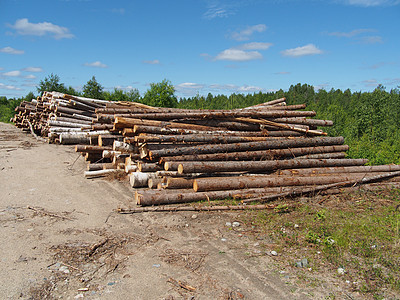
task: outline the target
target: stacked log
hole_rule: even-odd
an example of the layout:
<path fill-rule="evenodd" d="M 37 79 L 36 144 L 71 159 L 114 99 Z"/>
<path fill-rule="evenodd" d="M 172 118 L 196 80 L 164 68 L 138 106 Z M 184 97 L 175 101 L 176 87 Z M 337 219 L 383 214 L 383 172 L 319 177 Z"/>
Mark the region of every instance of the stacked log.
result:
<path fill-rule="evenodd" d="M 105 106 L 109 101 L 73 96 L 56 92 L 43 92 L 43 94 L 30 102 L 23 102 L 14 110 L 17 112 L 13 119 L 14 123 L 25 131 L 31 131 L 32 133 L 42 137 L 46 137 L 50 143 L 55 142 L 63 144 L 90 144 L 91 138 L 100 134 L 108 134 L 109 130 L 93 130 L 93 124 L 96 119 L 96 115 L 95 110 Z"/>
<path fill-rule="evenodd" d="M 345 159 L 348 148 L 343 137 L 328 137 L 321 127 L 334 125 L 332 121 L 315 119 L 316 112 L 304 110 L 306 105 L 287 105 L 284 98 L 240 109 L 220 110 L 183 109 L 151 107 L 140 103 L 110 102 L 56 93 L 46 93 L 33 102 L 24 102 L 15 110 L 19 113 L 13 118 L 17 126 L 48 138 L 50 142 L 54 141 L 65 144 L 77 144 L 75 150 L 83 155 L 88 163 L 85 178 L 94 178 L 99 176 L 128 174 L 130 185 L 135 188 L 135 201 L 142 206 L 232 198 L 242 199 L 244 203 L 256 199 L 269 200 L 281 196 L 288 196 L 380 180 L 398 180 L 400 166 L 365 166 L 367 159 Z"/>

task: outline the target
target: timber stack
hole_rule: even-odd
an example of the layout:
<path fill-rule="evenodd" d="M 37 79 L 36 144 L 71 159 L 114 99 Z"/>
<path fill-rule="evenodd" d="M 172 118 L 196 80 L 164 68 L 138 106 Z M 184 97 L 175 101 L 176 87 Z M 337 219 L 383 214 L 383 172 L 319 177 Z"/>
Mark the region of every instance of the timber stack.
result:
<path fill-rule="evenodd" d="M 316 112 L 304 110 L 306 105 L 287 105 L 284 98 L 240 109 L 224 110 L 206 110 L 151 107 L 140 103 L 113 102 L 72 96 L 53 92 L 44 94 L 36 104 L 24 103 L 15 118 L 16 125 L 26 129 L 28 123 L 32 131 L 49 136 L 49 141 L 76 144 L 75 150 L 83 155 L 88 163 L 88 169 L 85 173 L 86 179 L 111 174 L 128 174 L 131 186 L 135 188 L 135 201 L 142 206 L 221 199 L 231 197 L 246 202 L 257 200 L 268 201 L 276 198 L 301 194 L 383 180 L 398 181 L 400 166 L 395 165 L 377 166 L 365 166 L 367 159 L 347 159 L 345 154 L 349 147 L 344 144 L 344 137 L 328 137 L 321 127 L 334 125 L 332 121 L 315 119 Z M 58 130 L 54 121 L 68 122 L 62 118 L 74 118 L 79 127 L 64 127 Z M 71 105 L 81 112 L 64 111 L 58 107 L 72 109 Z"/>

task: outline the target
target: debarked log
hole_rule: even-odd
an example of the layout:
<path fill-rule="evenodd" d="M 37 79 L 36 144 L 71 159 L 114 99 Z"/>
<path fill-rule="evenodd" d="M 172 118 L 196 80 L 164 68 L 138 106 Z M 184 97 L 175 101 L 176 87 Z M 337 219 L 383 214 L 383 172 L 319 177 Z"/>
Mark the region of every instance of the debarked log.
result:
<path fill-rule="evenodd" d="M 105 169 L 107 170 L 89 171 L 85 171 L 84 175 L 86 179 L 87 178 L 91 178 L 100 177 L 106 176 L 112 174 L 120 174 L 124 173 L 124 170 L 120 169 Z"/>
<path fill-rule="evenodd" d="M 175 148 L 177 149 L 164 149 L 149 151 L 149 155 L 151 159 L 168 156 L 201 154 L 231 152 L 239 152 L 261 150 L 277 149 L 297 147 L 313 147 L 317 146 L 340 145 L 344 142 L 344 137 L 327 137 L 305 138 L 299 138 L 281 138 L 268 141 L 229 144 L 207 145 L 190 146 Z"/>
<path fill-rule="evenodd" d="M 226 172 L 238 172 L 242 171 L 253 172 L 266 172 L 279 169 L 298 168 L 328 167 L 345 166 L 352 166 L 363 165 L 367 163 L 368 159 L 291 159 L 289 160 L 252 161 L 222 161 L 196 162 L 188 161 L 179 163 L 178 170 L 179 174 L 188 173 L 203 173 Z M 167 162 L 163 165 L 168 172 L 169 163 Z M 175 164 L 179 162 L 170 162 Z"/>

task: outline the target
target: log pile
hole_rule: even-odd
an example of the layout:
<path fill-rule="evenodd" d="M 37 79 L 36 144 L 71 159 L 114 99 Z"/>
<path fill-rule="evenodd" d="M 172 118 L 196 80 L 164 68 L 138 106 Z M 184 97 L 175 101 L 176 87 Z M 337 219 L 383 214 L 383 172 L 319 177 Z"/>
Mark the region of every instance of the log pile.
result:
<path fill-rule="evenodd" d="M 44 92 L 42 96 L 29 102 L 23 102 L 15 109 L 16 114 L 12 120 L 16 126 L 35 135 L 47 138 L 49 142 L 57 142 L 63 144 L 89 144 L 91 138 L 96 137 L 100 134 L 105 134 L 110 132 L 106 130 L 93 130 L 93 123 L 96 119 L 95 109 L 104 107 L 109 101 L 73 96 L 56 92 Z"/>
<path fill-rule="evenodd" d="M 381 180 L 399 181 L 400 165 L 377 166 L 365 166 L 367 159 L 347 159 L 345 154 L 349 147 L 344 144 L 344 137 L 328 137 L 321 127 L 333 125 L 333 121 L 314 119 L 316 112 L 304 110 L 306 105 L 287 105 L 284 98 L 241 109 L 225 110 L 203 110 L 150 107 L 139 103 L 110 102 L 73 96 L 53 92 L 45 94 L 35 102 L 21 104 L 14 120 L 17 126 L 49 138 L 48 140 L 66 144 L 77 144 L 75 150 L 83 155 L 88 163 L 88 169 L 85 173 L 86 179 L 113 174 L 128 174 L 131 186 L 135 188 L 135 202 L 143 206 L 232 198 L 241 199 L 243 203 L 257 200 L 266 201 L 279 197 L 302 194 L 361 183 L 368 183 Z"/>

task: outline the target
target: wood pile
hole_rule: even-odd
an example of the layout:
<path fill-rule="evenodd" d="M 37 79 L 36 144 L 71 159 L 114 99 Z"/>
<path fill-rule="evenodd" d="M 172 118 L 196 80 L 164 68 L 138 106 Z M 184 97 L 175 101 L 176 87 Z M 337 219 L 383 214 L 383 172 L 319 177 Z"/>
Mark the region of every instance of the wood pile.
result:
<path fill-rule="evenodd" d="M 56 92 L 44 92 L 42 96 L 29 102 L 24 101 L 15 109 L 16 114 L 12 120 L 16 126 L 35 135 L 47 138 L 49 142 L 57 142 L 63 144 L 90 144 L 90 139 L 99 135 L 109 133 L 108 128 L 100 128 L 93 130 L 93 123 L 96 119 L 95 109 L 105 107 L 109 101 L 73 96 Z"/>
<path fill-rule="evenodd" d="M 76 145 L 75 150 L 83 155 L 88 163 L 88 169 L 85 173 L 86 179 L 113 174 L 128 174 L 131 186 L 135 188 L 135 202 L 143 206 L 232 198 L 242 199 L 242 202 L 265 201 L 280 197 L 303 194 L 362 183 L 386 180 L 396 181 L 400 173 L 400 165 L 366 166 L 367 159 L 347 159 L 345 154 L 349 147 L 344 144 L 344 137 L 328 137 L 321 127 L 333 125 L 333 121 L 314 119 L 316 112 L 304 110 L 306 105 L 287 105 L 284 98 L 240 109 L 224 110 L 205 110 L 150 107 L 139 103 L 110 102 L 73 96 L 53 92 L 45 94 L 35 102 L 21 104 L 14 120 L 17 126 L 49 138 L 49 141 Z"/>

